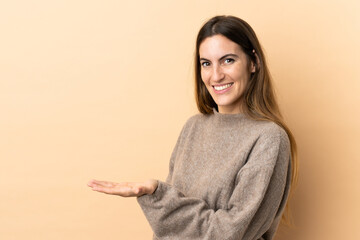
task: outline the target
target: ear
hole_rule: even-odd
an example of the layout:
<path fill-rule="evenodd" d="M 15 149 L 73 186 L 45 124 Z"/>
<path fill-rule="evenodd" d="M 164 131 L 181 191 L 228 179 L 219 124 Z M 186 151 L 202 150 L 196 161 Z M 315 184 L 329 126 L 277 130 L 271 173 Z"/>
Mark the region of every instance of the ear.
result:
<path fill-rule="evenodd" d="M 256 63 L 255 64 L 252 60 L 251 63 L 251 73 L 255 73 L 258 68 L 259 70 L 260 62 L 259 58 L 256 52 L 254 51 L 256 50 L 253 50 L 253 54 L 254 54 L 256 59 Z"/>
<path fill-rule="evenodd" d="M 254 62 L 252 60 L 251 63 L 251 73 L 255 73 L 256 71 L 256 66 Z"/>

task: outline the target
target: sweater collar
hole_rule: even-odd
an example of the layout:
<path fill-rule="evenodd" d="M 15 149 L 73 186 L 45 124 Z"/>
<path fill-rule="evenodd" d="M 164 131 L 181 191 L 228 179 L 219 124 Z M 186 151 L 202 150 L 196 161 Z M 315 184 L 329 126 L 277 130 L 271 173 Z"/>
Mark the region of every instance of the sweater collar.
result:
<path fill-rule="evenodd" d="M 215 117 L 223 120 L 232 120 L 241 119 L 245 117 L 246 116 L 245 113 L 228 114 L 219 113 L 216 109 L 217 108 L 213 108 L 213 112 Z"/>

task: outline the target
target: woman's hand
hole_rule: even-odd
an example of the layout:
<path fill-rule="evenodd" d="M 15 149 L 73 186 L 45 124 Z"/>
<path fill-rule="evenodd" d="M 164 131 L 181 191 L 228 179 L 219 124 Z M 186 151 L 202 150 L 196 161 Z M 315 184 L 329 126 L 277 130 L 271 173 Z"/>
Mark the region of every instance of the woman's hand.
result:
<path fill-rule="evenodd" d="M 91 180 L 87 185 L 92 188 L 92 190 L 108 194 L 116 195 L 124 197 L 136 197 L 141 196 L 145 194 L 152 194 L 156 189 L 158 185 L 158 181 L 154 179 L 150 179 L 144 182 L 127 182 L 119 183 L 104 181 L 95 180 Z"/>

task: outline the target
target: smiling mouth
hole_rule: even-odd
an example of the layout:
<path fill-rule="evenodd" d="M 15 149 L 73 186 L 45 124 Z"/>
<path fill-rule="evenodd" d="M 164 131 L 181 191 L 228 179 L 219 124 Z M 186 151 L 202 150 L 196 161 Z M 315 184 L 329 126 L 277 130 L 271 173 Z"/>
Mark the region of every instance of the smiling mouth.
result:
<path fill-rule="evenodd" d="M 229 83 L 227 84 L 222 85 L 218 86 L 220 85 L 216 86 L 213 86 L 214 89 L 218 91 L 220 91 L 228 88 L 232 86 L 233 84 L 234 83 Z"/>

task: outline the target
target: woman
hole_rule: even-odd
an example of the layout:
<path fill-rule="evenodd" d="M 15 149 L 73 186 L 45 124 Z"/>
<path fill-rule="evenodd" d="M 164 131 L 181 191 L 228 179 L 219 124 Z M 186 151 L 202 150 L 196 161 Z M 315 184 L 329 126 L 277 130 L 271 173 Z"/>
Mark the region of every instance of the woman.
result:
<path fill-rule="evenodd" d="M 195 67 L 196 101 L 200 113 L 190 118 L 183 127 L 170 160 L 169 173 L 166 182 L 151 179 L 142 183 L 116 183 L 92 180 L 88 185 L 95 191 L 127 197 L 136 196 L 138 201 L 154 232 L 153 239 L 241 239 L 252 240 L 273 238 L 282 216 L 284 221 L 287 214 L 283 214 L 288 197 L 297 176 L 297 161 L 295 140 L 283 121 L 274 95 L 270 77 L 263 52 L 254 31 L 245 21 L 233 16 L 216 16 L 207 21 L 199 31 L 196 44 Z"/>

